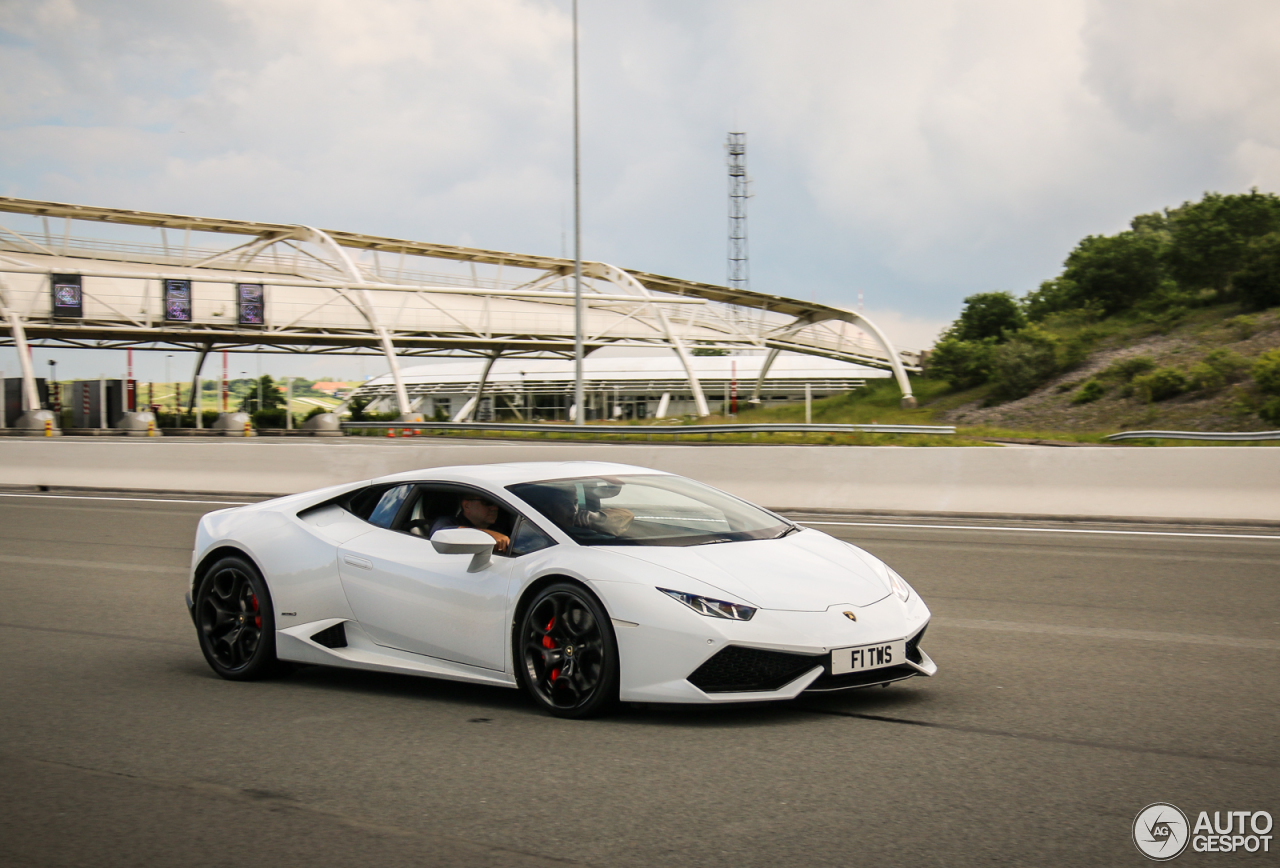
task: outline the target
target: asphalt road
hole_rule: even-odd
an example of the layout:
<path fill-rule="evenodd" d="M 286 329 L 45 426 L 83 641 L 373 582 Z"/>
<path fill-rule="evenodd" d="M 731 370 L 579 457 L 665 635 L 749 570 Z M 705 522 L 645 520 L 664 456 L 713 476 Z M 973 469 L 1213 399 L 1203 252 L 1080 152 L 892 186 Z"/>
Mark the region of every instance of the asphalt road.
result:
<path fill-rule="evenodd" d="M 936 616 L 924 645 L 942 669 L 937 677 L 786 705 L 725 708 L 627 707 L 608 719 L 570 723 L 543 716 L 517 692 L 418 679 L 309 668 L 281 680 L 238 685 L 216 679 L 200 656 L 182 600 L 193 529 L 209 504 L 4 495 L 0 507 L 0 863 L 16 865 L 350 866 L 906 866 L 1147 864 L 1130 841 L 1131 820 L 1149 802 L 1168 801 L 1188 811 L 1266 810 L 1280 816 L 1280 533 L 1278 529 L 1138 527 L 1142 533 L 1071 533 L 1060 530 L 1127 530 L 1112 525 L 959 529 L 826 524 L 823 529 L 862 545 L 897 568 L 923 595 Z M 1280 864 L 1275 845 L 1270 854 L 1182 854 L 1178 864 Z"/>

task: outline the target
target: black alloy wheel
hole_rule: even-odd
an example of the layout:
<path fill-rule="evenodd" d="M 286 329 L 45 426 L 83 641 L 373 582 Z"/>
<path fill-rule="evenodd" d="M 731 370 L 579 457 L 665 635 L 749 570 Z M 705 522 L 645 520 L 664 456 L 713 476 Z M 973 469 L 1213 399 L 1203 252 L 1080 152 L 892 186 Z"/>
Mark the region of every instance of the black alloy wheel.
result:
<path fill-rule="evenodd" d="M 201 650 L 213 670 L 221 677 L 232 680 L 253 680 L 272 673 L 277 668 L 272 603 L 266 585 L 256 568 L 243 557 L 231 556 L 220 559 L 206 573 L 195 595 L 195 618 Z"/>
<path fill-rule="evenodd" d="M 553 715 L 568 718 L 584 718 L 602 713 L 616 701 L 618 693 L 618 655 L 612 625 L 603 607 L 589 591 L 577 584 L 561 582 L 542 589 L 526 608 L 515 636 L 515 656 L 519 681 L 535 700 Z"/>

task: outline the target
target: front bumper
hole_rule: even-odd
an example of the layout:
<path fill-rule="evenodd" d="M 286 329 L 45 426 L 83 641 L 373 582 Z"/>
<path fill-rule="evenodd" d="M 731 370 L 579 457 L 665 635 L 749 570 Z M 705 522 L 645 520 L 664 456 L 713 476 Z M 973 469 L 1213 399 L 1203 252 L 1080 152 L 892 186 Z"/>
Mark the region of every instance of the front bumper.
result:
<path fill-rule="evenodd" d="M 787 700 L 807 691 L 843 690 L 934 674 L 938 668 L 918 645 L 931 614 L 915 593 L 905 604 L 891 595 L 863 608 L 841 603 L 821 612 L 759 610 L 750 622 L 715 619 L 699 615 L 650 587 L 612 584 L 600 589 L 613 619 L 621 663 L 620 698 L 626 701 L 665 703 L 713 703 Z M 829 673 L 832 649 L 874 644 L 906 639 L 915 641 L 905 664 L 836 677 Z"/>
<path fill-rule="evenodd" d="M 741 645 L 727 645 L 705 662 L 686 679 L 706 694 L 755 692 L 775 692 L 787 688 L 802 676 L 811 674 L 815 667 L 822 668 L 819 676 L 807 680 L 801 692 L 829 692 L 885 684 L 919 675 L 932 676 L 936 671 L 936 665 L 919 647 L 928 624 L 906 640 L 907 659 L 898 665 L 835 675 L 831 671 L 831 653 L 812 655 L 764 650 Z"/>

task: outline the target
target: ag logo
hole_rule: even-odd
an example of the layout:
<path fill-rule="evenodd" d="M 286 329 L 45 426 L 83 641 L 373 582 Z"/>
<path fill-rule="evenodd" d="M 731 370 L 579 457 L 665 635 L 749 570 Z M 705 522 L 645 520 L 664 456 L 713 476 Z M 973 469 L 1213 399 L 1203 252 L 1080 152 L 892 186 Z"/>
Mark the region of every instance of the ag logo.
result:
<path fill-rule="evenodd" d="M 1135 818 L 1132 829 L 1132 840 L 1143 855 L 1155 861 L 1168 861 L 1181 854 L 1189 843 L 1190 831 L 1186 815 L 1176 806 L 1166 803 L 1154 803 L 1144 808 Z"/>

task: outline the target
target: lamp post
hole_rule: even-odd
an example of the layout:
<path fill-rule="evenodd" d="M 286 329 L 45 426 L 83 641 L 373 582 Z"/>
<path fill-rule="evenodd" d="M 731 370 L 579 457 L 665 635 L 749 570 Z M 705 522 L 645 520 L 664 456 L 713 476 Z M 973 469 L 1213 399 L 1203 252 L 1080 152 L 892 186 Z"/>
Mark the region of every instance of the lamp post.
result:
<path fill-rule="evenodd" d="M 575 357 L 575 387 L 574 396 L 576 408 L 574 424 L 585 425 L 585 398 L 583 376 L 584 342 L 583 335 L 584 307 L 582 289 L 581 224 L 579 107 L 578 10 L 578 0 L 573 0 L 572 6 L 573 32 L 573 125 L 574 179 L 574 279 L 575 339 L 574 347 Z"/>
<path fill-rule="evenodd" d="M 172 354 L 166 354 L 165 361 L 165 381 L 167 385 L 173 385 L 171 379 L 170 361 L 173 357 Z M 176 397 L 174 411 L 177 412 Z"/>
<path fill-rule="evenodd" d="M 56 366 L 56 360 L 50 359 L 48 363 L 50 367 L 50 374 L 47 391 L 51 408 L 55 414 L 55 418 L 60 419 L 60 396 L 57 389 Z"/>

